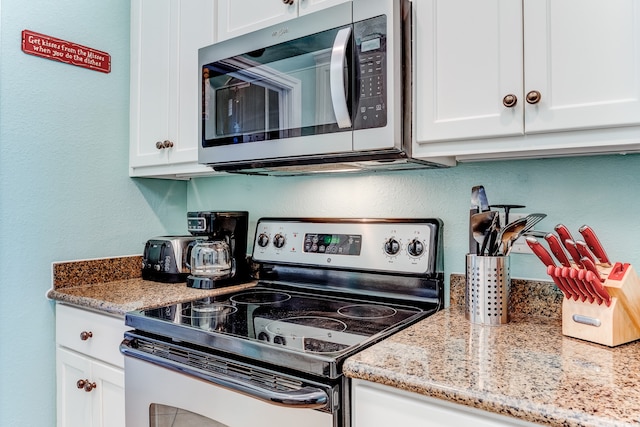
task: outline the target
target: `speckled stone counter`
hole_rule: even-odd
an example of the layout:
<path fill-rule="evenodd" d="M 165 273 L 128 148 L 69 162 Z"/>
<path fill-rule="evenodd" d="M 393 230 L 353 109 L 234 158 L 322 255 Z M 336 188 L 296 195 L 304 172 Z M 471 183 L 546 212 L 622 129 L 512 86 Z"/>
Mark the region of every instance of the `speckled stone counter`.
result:
<path fill-rule="evenodd" d="M 255 281 L 244 284 L 218 289 L 208 290 L 188 288 L 185 283 L 160 283 L 141 279 L 141 256 L 130 256 L 95 260 L 62 262 L 53 264 L 53 287 L 47 293 L 48 298 L 82 307 L 122 316 L 128 311 L 160 307 L 201 298 L 212 297 L 249 288 L 255 286 Z"/>
<path fill-rule="evenodd" d="M 517 417 L 535 423 L 557 426 L 609 426 L 640 425 L 640 344 L 636 342 L 611 348 L 562 336 L 556 298 L 557 290 L 551 283 L 523 282 L 512 288 L 511 310 L 512 318 L 508 324 L 497 326 L 474 325 L 466 320 L 464 314 L 464 277 L 451 277 L 451 307 L 440 312 L 412 326 L 348 359 L 343 368 L 347 376 L 366 380 L 504 415 Z M 530 302 L 520 298 L 527 293 Z"/>

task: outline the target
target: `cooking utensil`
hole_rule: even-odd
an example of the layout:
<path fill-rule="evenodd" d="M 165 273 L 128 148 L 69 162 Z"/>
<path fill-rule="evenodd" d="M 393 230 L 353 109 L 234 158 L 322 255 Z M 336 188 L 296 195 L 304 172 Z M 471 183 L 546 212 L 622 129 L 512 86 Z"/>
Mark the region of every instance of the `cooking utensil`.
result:
<path fill-rule="evenodd" d="M 527 221 L 525 228 L 522 231 L 523 234 L 530 230 L 538 223 L 546 217 L 547 215 L 543 213 L 534 213 L 530 214 L 525 217 Z"/>
<path fill-rule="evenodd" d="M 572 267 L 571 263 L 557 235 L 553 233 L 549 232 L 543 237 L 547 242 L 549 246 L 551 251 L 559 262 L 565 267 Z"/>
<path fill-rule="evenodd" d="M 568 272 L 570 269 L 566 267 L 555 267 L 554 274 L 559 277 L 560 277 L 563 282 L 571 292 L 574 300 L 576 301 L 580 299 L 583 301 L 586 299 L 583 294 L 579 286 L 570 278 L 570 274 Z M 566 278 L 564 272 L 568 273 Z"/>
<path fill-rule="evenodd" d="M 525 205 L 507 204 L 498 204 L 496 205 L 491 205 L 491 209 L 499 208 L 504 209 L 505 214 L 504 218 L 504 223 L 507 224 L 509 223 L 509 214 L 511 209 L 521 208 L 525 208 L 526 206 Z"/>
<path fill-rule="evenodd" d="M 499 245 L 496 249 L 496 254 L 500 246 L 503 248 L 502 251 L 503 255 L 508 255 L 510 248 L 510 244 L 518 238 L 527 225 L 527 220 L 525 216 L 516 220 L 506 225 L 501 231 L 498 237 Z"/>
<path fill-rule="evenodd" d="M 497 215 L 497 211 L 488 211 L 484 212 L 481 212 L 471 215 L 471 229 L 473 237 L 475 241 L 478 245 L 483 245 L 485 239 L 488 235 L 489 231 L 494 219 Z"/>
<path fill-rule="evenodd" d="M 480 255 L 484 255 L 488 246 L 489 250 L 488 255 L 491 255 L 493 252 L 493 248 L 495 244 L 497 233 L 499 226 L 499 215 L 496 211 L 490 226 L 483 240 L 480 252 Z"/>
<path fill-rule="evenodd" d="M 597 276 L 590 271 L 586 271 L 585 276 L 585 280 L 590 283 L 594 290 L 600 297 L 606 305 L 608 307 L 611 303 L 611 297 L 607 290 L 600 281 Z"/>
<path fill-rule="evenodd" d="M 576 248 L 572 245 L 567 245 L 567 240 L 575 241 L 574 240 L 570 232 L 566 226 L 562 224 L 557 224 L 554 229 L 559 236 L 560 240 L 567 250 L 569 254 L 573 260 L 577 265 L 580 265 L 579 259 L 581 258 Z"/>
<path fill-rule="evenodd" d="M 586 298 L 590 302 L 588 303 L 593 303 L 596 299 L 595 293 L 592 289 L 590 285 L 588 285 L 584 280 L 584 274 L 587 270 L 581 269 L 570 268 L 572 269 L 567 269 L 569 276 L 574 282 L 581 290 Z M 579 276 L 582 271 L 582 277 Z"/>
<path fill-rule="evenodd" d="M 611 264 L 607 255 L 603 247 L 595 233 L 592 228 L 587 225 L 583 225 L 579 230 L 589 248 L 602 265 L 610 268 Z"/>
<path fill-rule="evenodd" d="M 573 298 L 573 293 L 563 281 L 561 277 L 556 276 L 554 273 L 556 266 L 549 252 L 533 237 L 527 237 L 525 240 L 532 251 L 542 262 L 547 268 L 547 273 L 552 279 L 558 288 L 559 288 L 566 298 Z"/>
<path fill-rule="evenodd" d="M 473 229 L 471 220 L 474 215 L 480 212 L 479 190 L 479 186 L 473 186 L 471 194 L 471 202 L 469 220 L 469 254 L 478 254 L 479 246 L 475 239 L 473 235 Z"/>
<path fill-rule="evenodd" d="M 600 273 L 596 265 L 592 260 L 587 257 L 582 257 L 581 262 L 584 268 L 588 271 L 590 271 L 595 274 L 600 281 L 603 282 L 604 280 L 600 274 Z"/>
<path fill-rule="evenodd" d="M 489 211 L 490 209 L 486 192 L 483 186 L 479 185 L 472 188 L 472 195 L 474 191 L 475 188 L 475 191 L 478 197 L 478 205 L 480 209 L 481 212 Z"/>
<path fill-rule="evenodd" d="M 589 249 L 587 245 L 584 241 L 578 240 L 574 242 L 579 254 L 580 254 L 581 259 L 581 263 L 584 258 L 588 258 L 594 265 L 596 262 L 596 260 L 594 256 Z"/>

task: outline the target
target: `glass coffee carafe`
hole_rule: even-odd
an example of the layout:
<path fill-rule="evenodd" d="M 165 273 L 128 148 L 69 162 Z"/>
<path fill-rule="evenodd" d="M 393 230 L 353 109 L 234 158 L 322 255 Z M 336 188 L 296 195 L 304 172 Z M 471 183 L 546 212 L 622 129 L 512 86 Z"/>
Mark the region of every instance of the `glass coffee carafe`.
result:
<path fill-rule="evenodd" d="M 233 276 L 235 272 L 235 261 L 232 257 L 230 247 L 226 241 L 222 240 L 197 240 L 192 248 L 190 262 L 191 276 L 205 278 L 210 278 L 216 280 Z"/>

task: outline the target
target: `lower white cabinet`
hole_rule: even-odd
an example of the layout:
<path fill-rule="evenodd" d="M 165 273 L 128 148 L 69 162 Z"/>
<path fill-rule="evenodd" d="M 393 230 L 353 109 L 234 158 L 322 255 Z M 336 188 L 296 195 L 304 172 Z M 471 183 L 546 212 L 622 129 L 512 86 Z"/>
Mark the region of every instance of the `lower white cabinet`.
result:
<path fill-rule="evenodd" d="M 456 404 L 378 384 L 360 380 L 352 380 L 352 396 L 353 400 L 352 415 L 352 427 L 386 427 L 390 426 L 415 427 L 439 427 L 462 426 L 488 427 L 525 426 L 535 426 L 535 424 L 504 416 L 499 415 L 458 404 Z"/>
<path fill-rule="evenodd" d="M 106 315 L 57 303 L 56 312 L 56 344 L 57 398 L 57 427 L 95 426 L 100 427 L 123 427 L 125 423 L 124 376 L 124 358 L 119 352 L 119 346 L 125 330 L 124 319 Z"/>

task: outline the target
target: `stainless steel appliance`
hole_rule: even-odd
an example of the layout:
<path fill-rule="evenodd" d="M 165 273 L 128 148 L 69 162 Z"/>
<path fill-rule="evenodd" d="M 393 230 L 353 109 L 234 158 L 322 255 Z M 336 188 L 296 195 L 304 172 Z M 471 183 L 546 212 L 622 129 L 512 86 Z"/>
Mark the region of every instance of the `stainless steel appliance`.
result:
<path fill-rule="evenodd" d="M 290 427 L 303 425 L 314 427 L 348 427 L 350 423 L 349 381 L 340 370 L 345 359 L 401 329 L 436 312 L 443 305 L 442 222 L 437 219 L 309 219 L 263 218 L 258 221 L 253 247 L 253 258 L 259 280 L 255 287 L 215 298 L 189 302 L 150 310 L 126 313 L 126 324 L 135 330 L 126 333 L 120 350 L 125 354 L 126 408 L 127 425 L 149 425 L 151 416 L 189 412 L 203 418 L 200 425 Z"/>
<path fill-rule="evenodd" d="M 200 237 L 190 249 L 190 263 L 191 273 L 187 278 L 187 286 L 202 289 L 212 289 L 248 281 L 250 277 L 247 259 L 248 211 L 203 211 L 199 212 L 187 212 L 187 227 L 189 232 L 196 237 Z"/>
<path fill-rule="evenodd" d="M 315 172 L 440 167 L 444 164 L 411 158 L 411 2 L 407 0 L 353 0 L 258 31 L 200 49 L 199 55 L 201 98 L 199 162 L 210 165 L 216 170 L 256 174 L 285 175 Z"/>
<path fill-rule="evenodd" d="M 197 239 L 193 236 L 159 236 L 148 240 L 145 245 L 142 258 L 142 279 L 170 283 L 184 282 L 190 273 L 189 264 L 189 246 Z"/>

